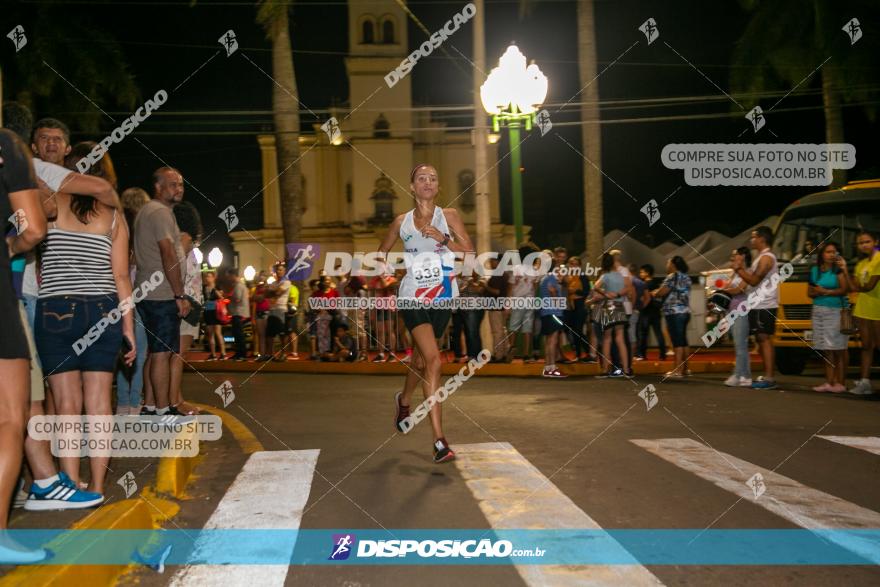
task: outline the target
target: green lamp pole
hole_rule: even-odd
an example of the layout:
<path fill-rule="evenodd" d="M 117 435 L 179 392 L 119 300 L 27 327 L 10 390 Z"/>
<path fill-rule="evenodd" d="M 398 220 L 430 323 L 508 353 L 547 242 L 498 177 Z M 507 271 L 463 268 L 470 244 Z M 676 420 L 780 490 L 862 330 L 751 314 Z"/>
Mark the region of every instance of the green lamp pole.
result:
<path fill-rule="evenodd" d="M 546 97 L 548 80 L 534 63 L 526 67 L 526 58 L 515 45 L 510 45 L 499 61 L 499 66 L 493 69 L 480 90 L 482 103 L 485 109 L 492 117 L 493 130 L 497 133 L 502 125 L 507 128 L 510 143 L 511 189 L 515 235 L 517 247 L 523 242 L 523 204 L 520 145 L 521 128 L 525 128 L 527 132 L 531 130 L 536 110 Z"/>
<path fill-rule="evenodd" d="M 509 109 L 493 117 L 493 131 L 498 133 L 502 124 L 507 128 L 510 145 L 511 187 L 513 210 L 513 219 L 515 230 L 515 236 L 517 245 L 523 242 L 523 221 L 524 223 L 521 168 L 520 139 L 520 129 L 524 125 L 526 132 L 531 131 L 534 113 L 524 114 L 518 111 L 518 107 L 512 104 Z"/>

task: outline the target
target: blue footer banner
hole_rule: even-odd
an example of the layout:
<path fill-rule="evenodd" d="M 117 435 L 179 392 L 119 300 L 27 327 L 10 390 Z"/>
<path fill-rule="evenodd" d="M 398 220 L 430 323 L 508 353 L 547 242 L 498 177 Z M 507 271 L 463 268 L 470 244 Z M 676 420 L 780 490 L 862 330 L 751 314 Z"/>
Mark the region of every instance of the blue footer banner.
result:
<path fill-rule="evenodd" d="M 51 559 L 39 564 L 119 565 L 134 562 L 148 564 L 160 557 L 165 565 L 199 564 L 226 565 L 551 565 L 880 565 L 880 529 L 784 529 L 762 530 L 635 529 L 617 530 L 576 529 L 555 530 L 407 529 L 376 530 L 372 529 L 237 530 L 171 529 L 167 530 L 10 530 L 0 533 L 0 548 L 44 548 L 51 551 Z"/>

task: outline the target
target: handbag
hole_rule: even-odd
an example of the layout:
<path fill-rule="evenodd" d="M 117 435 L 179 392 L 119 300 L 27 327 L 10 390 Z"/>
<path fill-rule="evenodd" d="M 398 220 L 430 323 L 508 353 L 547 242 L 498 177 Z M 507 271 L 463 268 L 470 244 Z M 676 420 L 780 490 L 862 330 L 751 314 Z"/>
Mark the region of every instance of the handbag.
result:
<path fill-rule="evenodd" d="M 229 313 L 228 309 L 229 299 L 224 299 L 220 300 L 217 300 L 216 309 L 216 314 L 217 322 L 221 325 L 227 325 L 231 323 L 232 317 Z"/>
<path fill-rule="evenodd" d="M 846 305 L 841 309 L 840 330 L 841 334 L 852 335 L 858 333 L 858 326 L 852 311 L 852 307 L 847 301 Z"/>
<path fill-rule="evenodd" d="M 182 319 L 191 326 L 197 326 L 200 321 L 203 307 L 201 303 L 200 303 L 191 296 L 186 295 L 184 299 L 188 300 L 191 306 L 190 312 Z"/>

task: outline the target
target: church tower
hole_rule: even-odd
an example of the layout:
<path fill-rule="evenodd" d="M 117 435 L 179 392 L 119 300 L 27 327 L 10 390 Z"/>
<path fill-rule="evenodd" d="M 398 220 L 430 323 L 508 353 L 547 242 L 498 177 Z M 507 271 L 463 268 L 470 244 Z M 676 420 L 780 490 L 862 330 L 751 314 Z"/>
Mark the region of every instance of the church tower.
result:
<path fill-rule="evenodd" d="M 410 208 L 409 173 L 413 165 L 413 118 L 411 108 L 411 76 L 405 76 L 390 89 L 384 78 L 408 55 L 407 16 L 395 0 L 349 0 L 349 56 L 345 61 L 349 82 L 349 96 L 350 116 L 339 124 L 351 146 L 353 219 L 369 219 L 370 223 L 387 224 L 389 218 Z"/>

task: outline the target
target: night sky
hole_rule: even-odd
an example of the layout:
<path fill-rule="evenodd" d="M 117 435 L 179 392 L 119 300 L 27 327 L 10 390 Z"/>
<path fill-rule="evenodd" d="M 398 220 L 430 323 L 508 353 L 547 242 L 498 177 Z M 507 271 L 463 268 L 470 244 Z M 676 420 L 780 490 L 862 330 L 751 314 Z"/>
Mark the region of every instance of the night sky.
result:
<path fill-rule="evenodd" d="M 639 43 L 598 78 L 602 107 L 605 231 L 619 228 L 648 243 L 678 239 L 659 223 L 650 228 L 638 208 L 652 198 L 659 201 L 683 185 L 662 207 L 663 220 L 685 240 L 710 229 L 733 235 L 817 188 L 692 188 L 684 184 L 681 172 L 665 169 L 660 162 L 661 147 L 671 142 L 825 142 L 820 93 L 788 96 L 767 119 L 778 138 L 754 134 L 738 109 L 707 78 L 729 93 L 732 51 L 749 18 L 738 2 L 643 2 L 595 1 L 600 72 L 635 42 Z M 202 211 L 207 233 L 218 230 L 203 246 L 229 248 L 217 214 L 226 205 L 244 202 L 260 189 L 260 159 L 255 134 L 271 130 L 271 80 L 258 69 L 271 73 L 270 43 L 256 22 L 253 2 L 115 2 L 4 2 L 4 33 L 20 22 L 27 29 L 33 45 L 22 50 L 40 50 L 36 38 L 63 48 L 73 59 L 84 43 L 96 50 L 102 42 L 65 32 L 61 23 L 80 20 L 100 29 L 118 41 L 140 93 L 140 103 L 161 88 L 169 91 L 169 101 L 134 133 L 158 158 L 131 138 L 111 149 L 122 189 L 135 185 L 147 188 L 150 173 L 164 161 L 180 169 L 191 184 L 185 196 Z M 542 246 L 566 245 L 580 252 L 583 246 L 582 159 L 561 138 L 582 150 L 579 126 L 555 126 L 559 136 L 534 133 L 523 144 L 525 220 L 533 226 L 533 239 Z M 529 14 L 521 18 L 517 1 L 486 1 L 487 62 L 490 68 L 512 40 L 529 59 L 534 59 L 550 80 L 549 104 L 563 104 L 578 92 L 576 9 L 574 1 L 536 1 Z M 347 4 L 334 1 L 294 3 L 291 12 L 291 33 L 300 100 L 315 111 L 346 102 L 348 92 L 343 59 L 347 48 Z M 413 72 L 414 105 L 459 105 L 471 102 L 471 65 L 452 49 L 421 60 Z M 879 85 L 869 105 L 844 107 L 845 141 L 855 144 L 858 162 L 849 179 L 879 177 L 876 121 Z M 71 124 L 75 141 L 102 137 L 132 112 L 111 101 L 98 104 L 118 121 L 101 120 L 101 134 L 84 134 L 77 117 L 94 106 L 64 85 L 76 107 L 57 111 L 49 100 L 38 100 L 34 117 L 55 116 Z M 433 32 L 464 6 L 464 2 L 409 1 L 410 10 Z M 5 37 L 0 52 L 4 74 L 3 100 L 12 99 L 21 88 L 12 60 L 19 58 Z M 866 48 L 880 32 L 880 17 L 854 2 L 854 10 L 864 27 Z M 243 226 L 250 230 L 261 227 L 261 199 L 238 211 Z M 502 219 L 510 224 L 508 160 L 500 165 Z M 234 28 L 241 48 L 234 56 L 218 55 L 218 37 Z M 469 58 L 472 52 L 471 29 L 468 24 L 448 42 Z M 623 121 L 637 118 L 732 113 L 740 115 L 703 120 Z M 637 28 L 649 16 L 658 22 L 661 38 L 649 46 Z M 676 96 L 700 97 L 682 104 L 648 107 L 631 101 Z M 579 108 L 548 107 L 555 124 L 580 120 Z M 424 33 L 410 20 L 410 48 L 425 39 Z M 804 81 L 797 92 L 820 88 L 818 73 Z M 766 109 L 777 98 L 742 103 L 748 109 L 759 103 Z M 304 113 L 303 129 L 322 121 Z M 849 47 L 845 34 L 840 30 L 840 52 Z M 706 77 L 682 60 L 669 46 L 693 63 Z M 77 77 L 54 66 L 75 86 Z M 468 120 L 449 118 L 450 125 L 469 124 Z M 54 26 L 39 25 L 48 15 Z M 775 89 L 785 92 L 792 88 L 781 83 Z M 507 140 L 502 140 L 501 154 L 508 152 Z M 44 76 L 57 75 L 44 66 Z"/>

